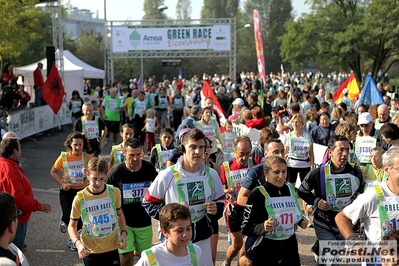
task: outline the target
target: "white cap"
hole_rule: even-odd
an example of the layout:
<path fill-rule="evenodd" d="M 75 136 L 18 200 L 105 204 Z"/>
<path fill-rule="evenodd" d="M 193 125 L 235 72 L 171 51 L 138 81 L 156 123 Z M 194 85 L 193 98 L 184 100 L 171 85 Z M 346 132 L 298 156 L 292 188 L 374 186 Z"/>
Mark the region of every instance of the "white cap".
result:
<path fill-rule="evenodd" d="M 372 117 L 370 113 L 366 112 L 362 113 L 358 116 L 358 123 L 356 124 L 361 125 L 362 125 L 370 123 L 372 121 Z"/>
<path fill-rule="evenodd" d="M 236 98 L 233 102 L 232 104 L 234 105 L 238 105 L 243 106 L 244 105 L 244 101 L 240 98 Z"/>
<path fill-rule="evenodd" d="M 347 95 L 349 92 L 347 88 L 346 88 L 341 92 L 345 95 Z"/>
<path fill-rule="evenodd" d="M 129 79 L 129 83 L 132 83 L 134 80 L 133 79 Z"/>

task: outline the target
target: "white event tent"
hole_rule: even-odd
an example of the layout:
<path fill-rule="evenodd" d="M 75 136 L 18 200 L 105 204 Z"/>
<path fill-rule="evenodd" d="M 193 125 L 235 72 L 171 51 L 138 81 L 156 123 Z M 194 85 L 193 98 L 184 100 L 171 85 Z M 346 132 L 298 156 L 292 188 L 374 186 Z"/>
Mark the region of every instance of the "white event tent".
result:
<path fill-rule="evenodd" d="M 77 90 L 83 99 L 83 79 L 103 79 L 105 76 L 105 71 L 94 67 L 84 62 L 67 50 L 63 50 L 64 70 L 64 87 L 67 94 L 66 98 L 68 102 L 71 97 L 74 90 Z M 37 67 L 37 65 L 40 61 L 43 65 L 42 73 L 45 82 L 46 81 L 47 75 L 47 59 L 45 58 L 41 60 L 29 65 L 20 67 L 15 67 L 14 70 L 15 74 L 24 76 L 24 84 L 25 88 L 30 94 L 32 98 L 31 102 L 34 102 L 34 95 L 33 84 L 34 86 L 33 73 Z"/>

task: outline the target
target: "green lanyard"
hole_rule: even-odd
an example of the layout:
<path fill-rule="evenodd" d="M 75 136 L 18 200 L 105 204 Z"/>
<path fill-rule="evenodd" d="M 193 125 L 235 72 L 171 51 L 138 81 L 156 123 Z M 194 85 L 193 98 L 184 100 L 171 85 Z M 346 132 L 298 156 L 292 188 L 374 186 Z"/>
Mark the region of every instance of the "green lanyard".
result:
<path fill-rule="evenodd" d="M 196 266 L 198 265 L 197 258 L 194 246 L 193 245 L 191 241 L 188 246 L 190 255 L 190 259 L 191 265 Z M 150 265 L 151 266 L 156 266 L 158 265 L 154 254 L 151 248 L 146 250 L 145 251 L 148 261 Z"/>
<path fill-rule="evenodd" d="M 158 157 L 159 162 L 161 162 L 158 164 L 162 164 L 160 163 L 163 162 L 163 156 L 161 152 L 162 152 L 161 146 L 160 144 L 156 144 L 155 146 L 157 151 Z"/>

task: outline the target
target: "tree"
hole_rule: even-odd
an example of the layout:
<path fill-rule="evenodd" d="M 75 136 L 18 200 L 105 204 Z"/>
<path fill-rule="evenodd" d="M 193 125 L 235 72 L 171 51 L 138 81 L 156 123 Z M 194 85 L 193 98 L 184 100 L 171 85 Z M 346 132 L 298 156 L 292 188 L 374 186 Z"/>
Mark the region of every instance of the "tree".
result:
<path fill-rule="evenodd" d="M 46 46 L 51 46 L 53 41 L 52 34 L 52 27 L 51 10 L 48 8 L 44 7 L 42 8 L 38 8 L 34 11 L 35 15 L 34 22 L 34 28 L 31 28 L 32 33 L 35 33 L 33 38 L 26 40 L 26 46 L 20 48 L 18 56 L 14 57 L 13 62 L 17 65 L 26 65 L 36 61 L 40 60 L 45 57 L 46 53 Z M 30 19 L 32 20 L 32 16 Z"/>
<path fill-rule="evenodd" d="M 298 66 L 302 63 L 315 62 L 334 69 L 341 68 L 347 70 L 353 70 L 358 80 L 362 80 L 362 73 L 370 71 L 376 80 L 379 68 L 389 69 L 396 62 L 399 51 L 398 40 L 398 28 L 397 21 L 399 17 L 399 10 L 394 0 L 350 0 L 344 1 L 312 0 L 312 13 L 303 15 L 298 21 L 291 21 L 286 24 L 287 33 L 281 38 L 282 44 L 282 50 L 281 54 L 286 62 L 291 62 L 294 66 Z M 388 60 L 390 63 L 384 68 L 383 66 Z"/>
<path fill-rule="evenodd" d="M 280 53 L 280 41 L 277 39 L 285 33 L 284 24 L 292 18 L 292 5 L 291 0 L 254 0 L 245 2 L 243 12 L 237 17 L 238 23 L 242 27 L 248 23 L 253 23 L 253 10 L 256 9 L 259 13 L 261 24 L 261 29 L 263 42 L 265 63 L 267 72 L 275 72 L 279 71 L 282 60 Z M 253 71 L 257 69 L 257 64 L 253 29 L 237 32 L 237 46 L 238 62 L 243 62 L 243 64 L 237 67 L 245 66 L 244 70 Z"/>
<path fill-rule="evenodd" d="M 192 7 L 191 6 L 191 0 L 178 0 L 176 7 L 176 19 L 181 20 L 185 20 L 181 22 L 184 24 L 184 21 L 190 20 L 191 18 Z"/>
<path fill-rule="evenodd" d="M 0 0 L 0 15 L 1 19 L 0 24 L 0 36 L 2 36 L 0 40 L 0 61 L 12 61 L 21 54 L 21 51 L 28 47 L 29 40 L 37 39 L 41 36 L 40 20 L 37 18 L 41 15 L 39 10 L 33 6 L 38 2 L 35 0 L 28 0 L 18 1 Z"/>
<path fill-rule="evenodd" d="M 143 18 L 146 19 L 165 19 L 166 17 L 166 15 L 158 10 L 158 7 L 164 4 L 164 1 L 162 0 L 146 0 L 144 1 L 143 10 L 145 14 Z"/>
<path fill-rule="evenodd" d="M 77 51 L 76 56 L 85 62 L 95 67 L 100 68 L 104 68 L 104 56 L 98 56 L 100 55 L 104 55 L 104 45 L 103 36 L 100 34 L 92 31 L 90 32 L 85 32 L 80 36 L 80 40 Z"/>
<path fill-rule="evenodd" d="M 204 3 L 201 12 L 201 18 L 234 18 L 236 15 L 239 9 L 239 5 L 240 1 L 238 0 L 220 0 L 216 1 L 212 0 L 204 0 Z"/>

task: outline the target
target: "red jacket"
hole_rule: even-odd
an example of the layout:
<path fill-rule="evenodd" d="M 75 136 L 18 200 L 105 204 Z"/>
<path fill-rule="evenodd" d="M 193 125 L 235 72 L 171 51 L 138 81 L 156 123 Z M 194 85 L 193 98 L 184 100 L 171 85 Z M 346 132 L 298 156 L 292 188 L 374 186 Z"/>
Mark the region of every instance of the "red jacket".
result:
<path fill-rule="evenodd" d="M 28 222 L 32 212 L 41 210 L 41 205 L 38 200 L 34 199 L 32 189 L 29 181 L 25 175 L 22 169 L 16 161 L 4 157 L 0 157 L 0 191 L 8 192 L 15 197 L 17 209 L 22 211 L 22 215 L 19 217 L 18 222 L 20 223 L 24 223 Z"/>
<path fill-rule="evenodd" d="M 36 87 L 40 87 L 41 88 L 43 86 L 44 82 L 42 74 L 41 69 L 40 70 L 38 66 L 33 73 L 34 75 L 34 84 Z"/>
<path fill-rule="evenodd" d="M 262 118 L 249 120 L 244 124 L 249 128 L 254 128 L 260 130 L 266 127 L 267 126 L 266 121 L 263 117 Z"/>
<path fill-rule="evenodd" d="M 2 73 L 2 86 L 6 86 L 9 85 L 11 80 L 15 80 L 16 82 L 17 78 L 14 74 L 11 74 L 11 75 L 7 72 L 3 72 L 5 73 Z"/>

